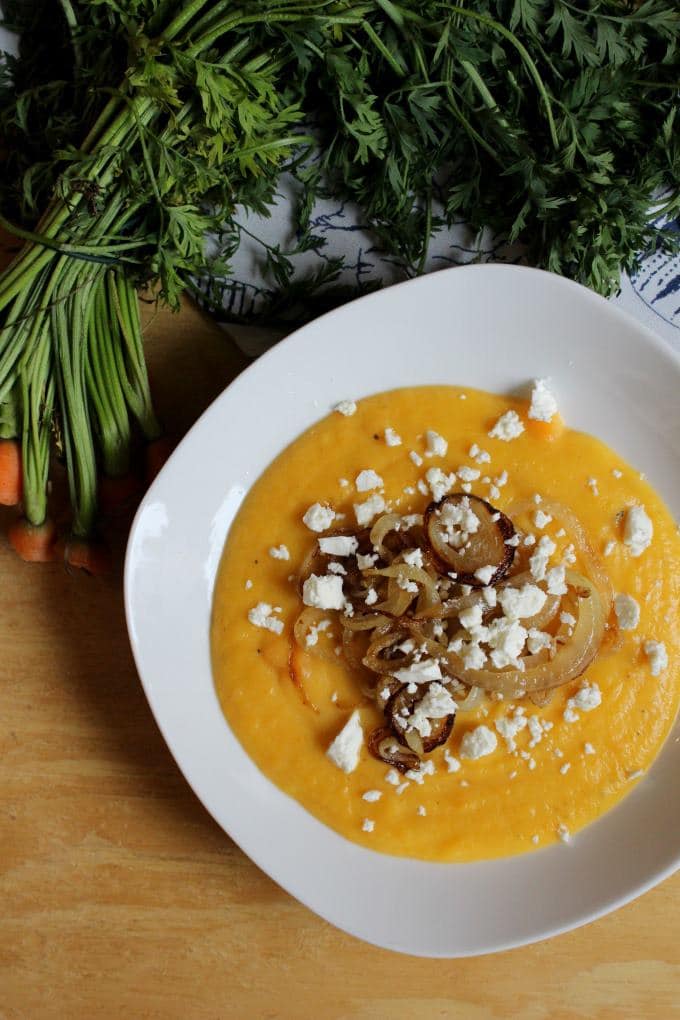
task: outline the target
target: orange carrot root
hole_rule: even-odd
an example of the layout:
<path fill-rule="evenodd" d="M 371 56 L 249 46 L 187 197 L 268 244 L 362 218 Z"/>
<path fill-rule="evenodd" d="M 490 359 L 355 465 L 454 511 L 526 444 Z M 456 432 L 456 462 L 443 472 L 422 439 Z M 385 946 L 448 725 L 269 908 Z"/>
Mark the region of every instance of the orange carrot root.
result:
<path fill-rule="evenodd" d="M 147 444 L 145 452 L 146 466 L 146 476 L 147 484 L 150 484 L 158 474 L 166 462 L 172 452 L 173 446 L 169 439 L 164 436 L 162 436 L 157 439 L 153 440 Z"/>
<path fill-rule="evenodd" d="M 22 494 L 22 470 L 20 445 L 15 439 L 0 440 L 0 504 L 12 506 L 20 502 Z"/>
<path fill-rule="evenodd" d="M 100 479 L 98 489 L 98 500 L 99 506 L 104 513 L 110 513 L 128 508 L 136 503 L 141 491 L 140 481 L 132 473 L 121 477 L 115 477 L 104 476 Z"/>
<path fill-rule="evenodd" d="M 57 528 L 53 521 L 47 519 L 40 525 L 32 525 L 27 519 L 22 517 L 16 520 L 8 529 L 8 539 L 11 546 L 22 559 L 28 562 L 49 562 L 55 558 L 57 537 Z"/>
<path fill-rule="evenodd" d="M 64 558 L 67 565 L 75 569 L 81 569 L 93 576 L 102 576 L 110 573 L 112 566 L 111 553 L 106 543 L 98 539 L 88 539 L 72 537 L 67 541 L 64 551 Z"/>

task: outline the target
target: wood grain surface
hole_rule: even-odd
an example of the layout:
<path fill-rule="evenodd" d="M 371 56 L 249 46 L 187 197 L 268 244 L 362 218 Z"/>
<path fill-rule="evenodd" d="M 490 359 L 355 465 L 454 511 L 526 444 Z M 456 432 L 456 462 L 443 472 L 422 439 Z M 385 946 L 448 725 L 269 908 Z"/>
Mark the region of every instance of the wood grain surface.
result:
<path fill-rule="evenodd" d="M 122 592 L 122 554 L 129 520 L 121 520 L 110 533 L 117 557 L 113 576 L 102 581 L 66 572 L 62 565 L 36 566 L 19 563 L 0 536 L 0 1019 L 159 1018 L 174 1020 L 233 1018 L 360 1018 L 366 1020 L 454 1017 L 466 1020 L 569 1020 L 573 1018 L 667 1018 L 680 1015 L 680 874 L 608 918 L 547 942 L 493 956 L 460 961 L 426 961 L 372 948 L 332 928 L 284 893 L 246 858 L 206 813 L 187 786 L 157 730 L 135 672 L 125 628 Z M 188 305 L 178 317 L 161 311 L 147 327 L 149 356 L 159 410 L 171 433 L 177 438 L 244 364 L 228 338 Z"/>

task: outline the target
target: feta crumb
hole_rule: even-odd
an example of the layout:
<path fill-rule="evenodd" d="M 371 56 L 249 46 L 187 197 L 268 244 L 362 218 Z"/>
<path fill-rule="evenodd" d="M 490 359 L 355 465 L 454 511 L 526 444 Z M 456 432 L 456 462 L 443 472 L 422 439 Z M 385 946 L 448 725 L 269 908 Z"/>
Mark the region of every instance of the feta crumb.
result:
<path fill-rule="evenodd" d="M 338 413 L 344 416 L 350 416 L 354 415 L 357 409 L 357 405 L 355 401 L 351 400 L 343 400 L 334 406 L 333 410 Z"/>
<path fill-rule="evenodd" d="M 423 557 L 421 548 L 417 548 L 406 552 L 403 555 L 404 562 L 408 565 L 419 568 L 423 568 Z"/>
<path fill-rule="evenodd" d="M 459 619 L 461 626 L 467 630 L 473 630 L 481 625 L 483 613 L 481 605 L 474 605 L 462 610 L 459 614 Z"/>
<path fill-rule="evenodd" d="M 544 734 L 540 719 L 536 716 L 528 716 L 528 724 L 530 739 L 529 747 L 532 748 L 538 745 L 542 741 Z"/>
<path fill-rule="evenodd" d="M 596 753 L 594 746 L 589 742 L 584 743 L 584 754 L 589 755 L 595 755 Z"/>
<path fill-rule="evenodd" d="M 253 583 L 251 579 L 247 579 L 245 582 L 244 586 L 245 590 L 249 590 L 253 588 Z"/>
<path fill-rule="evenodd" d="M 532 617 L 541 611 L 547 599 L 546 593 L 536 585 L 526 582 L 521 588 L 506 587 L 502 590 L 498 599 L 503 610 L 505 617 L 509 619 L 520 619 Z"/>
<path fill-rule="evenodd" d="M 547 379 L 536 379 L 533 383 L 531 397 L 531 401 L 528 413 L 529 418 L 537 421 L 550 422 L 559 409 L 554 395 L 549 388 Z"/>
<path fill-rule="evenodd" d="M 569 762 L 565 762 L 560 768 L 559 770 L 561 775 L 566 775 L 570 769 L 571 768 L 571 764 Z"/>
<path fill-rule="evenodd" d="M 312 625 L 305 637 L 305 643 L 306 647 L 312 647 L 318 644 L 318 637 L 319 633 L 326 631 L 331 627 L 331 620 L 325 619 L 320 621 L 317 625 Z"/>
<path fill-rule="evenodd" d="M 504 544 L 510 547 L 517 548 L 520 543 L 520 535 L 517 533 L 510 538 L 505 540 Z"/>
<path fill-rule="evenodd" d="M 504 617 L 493 620 L 487 629 L 485 640 L 493 650 L 490 657 L 495 667 L 500 669 L 510 665 L 518 669 L 518 658 L 522 652 L 527 636 L 527 630 L 516 620 L 509 620 Z"/>
<path fill-rule="evenodd" d="M 586 681 L 579 690 L 574 697 L 568 699 L 563 717 L 566 722 L 571 723 L 578 721 L 579 717 L 576 710 L 586 711 L 587 712 L 599 707 L 602 701 L 601 692 L 597 684 Z"/>
<path fill-rule="evenodd" d="M 381 495 L 371 495 L 365 502 L 358 504 L 354 503 L 354 508 L 357 524 L 362 527 L 371 523 L 377 515 L 385 512 L 385 501 Z"/>
<path fill-rule="evenodd" d="M 461 488 L 464 492 L 469 494 L 471 492 L 472 488 L 471 483 L 463 482 L 465 483 L 461 483 Z"/>
<path fill-rule="evenodd" d="M 349 482 L 346 478 L 342 477 L 338 479 L 338 483 L 341 488 L 345 488 L 349 486 Z"/>
<path fill-rule="evenodd" d="M 405 790 L 409 787 L 410 783 L 406 781 L 399 784 L 396 789 L 396 795 L 402 795 Z"/>
<path fill-rule="evenodd" d="M 328 758 L 340 769 L 346 774 L 353 772 L 358 765 L 360 752 L 363 742 L 363 730 L 361 724 L 359 711 L 355 709 L 344 726 L 331 743 L 326 752 Z"/>
<path fill-rule="evenodd" d="M 659 642 L 652 640 L 644 641 L 643 650 L 649 661 L 652 676 L 659 676 L 668 666 L 668 656 L 664 642 Z"/>
<path fill-rule="evenodd" d="M 644 775 L 644 770 L 638 768 L 637 770 L 630 772 L 627 776 L 628 781 L 632 781 L 638 779 Z"/>
<path fill-rule="evenodd" d="M 460 750 L 460 757 L 469 760 L 475 760 L 493 753 L 497 747 L 497 739 L 493 731 L 484 725 L 480 725 L 473 730 L 465 733 L 461 741 Z"/>
<path fill-rule="evenodd" d="M 428 496 L 428 488 L 425 482 L 421 478 L 417 482 L 417 490 L 423 495 Z"/>
<path fill-rule="evenodd" d="M 525 547 L 529 547 L 535 545 L 536 541 L 535 535 L 529 533 L 529 534 L 525 535 L 523 543 Z"/>
<path fill-rule="evenodd" d="M 365 492 L 374 489 L 380 489 L 384 487 L 384 483 L 381 476 L 371 469 L 365 469 L 358 474 L 355 480 L 355 485 L 358 492 Z"/>
<path fill-rule="evenodd" d="M 321 504 L 317 502 L 308 508 L 302 519 L 309 530 L 319 533 L 328 529 L 331 525 L 337 514 L 329 507 Z"/>
<path fill-rule="evenodd" d="M 378 600 L 378 594 L 374 588 L 369 588 L 366 595 L 365 600 L 365 604 L 368 606 L 374 605 Z"/>
<path fill-rule="evenodd" d="M 464 651 L 463 658 L 463 664 L 464 668 L 469 670 L 482 669 L 487 661 L 487 655 L 482 649 L 479 644 L 473 642 L 468 644 Z"/>
<path fill-rule="evenodd" d="M 445 456 L 448 449 L 448 442 L 440 435 L 435 431 L 428 429 L 426 432 L 426 446 L 427 456 Z"/>
<path fill-rule="evenodd" d="M 481 448 L 475 443 L 473 443 L 467 454 L 479 464 L 489 463 L 491 461 L 491 457 L 489 453 Z"/>
<path fill-rule="evenodd" d="M 362 824 L 362 831 L 367 832 L 365 833 L 370 833 L 374 831 L 375 824 L 374 820 L 369 819 L 365 817 Z"/>
<path fill-rule="evenodd" d="M 618 625 L 621 630 L 632 630 L 638 627 L 640 619 L 640 608 L 638 602 L 631 596 L 625 593 L 620 593 L 615 596 L 614 603 L 614 607 Z"/>
<path fill-rule="evenodd" d="M 533 519 L 535 526 L 540 530 L 546 527 L 553 519 L 551 515 L 544 513 L 541 509 L 537 509 Z"/>
<path fill-rule="evenodd" d="M 556 832 L 560 840 L 565 844 L 569 844 L 571 840 L 571 835 L 567 827 L 560 823 L 557 828 Z"/>
<path fill-rule="evenodd" d="M 609 540 L 605 545 L 603 549 L 603 555 L 606 557 L 610 556 L 616 547 L 616 542 L 613 540 Z"/>
<path fill-rule="evenodd" d="M 542 536 L 538 543 L 534 552 L 529 560 L 529 565 L 532 576 L 537 581 L 544 580 L 546 576 L 546 571 L 550 556 L 554 554 L 556 547 L 555 543 L 547 536 Z"/>
<path fill-rule="evenodd" d="M 488 433 L 489 437 L 498 439 L 507 442 L 513 440 L 521 435 L 524 431 L 524 426 L 515 410 L 509 410 L 501 415 L 493 427 Z"/>
<path fill-rule="evenodd" d="M 487 565 L 477 569 L 474 573 L 475 578 L 481 581 L 483 585 L 487 586 L 497 571 L 497 567 L 493 565 Z"/>
<path fill-rule="evenodd" d="M 482 590 L 482 596 L 486 605 L 490 608 L 494 608 L 497 604 L 497 592 L 495 588 L 491 587 L 484 587 Z"/>
<path fill-rule="evenodd" d="M 597 480 L 593 477 L 589 477 L 586 482 L 587 486 L 592 490 L 593 495 L 598 496 L 599 492 Z"/>
<path fill-rule="evenodd" d="M 402 440 L 401 438 L 392 427 L 387 427 L 384 431 L 385 444 L 389 447 L 394 447 L 402 445 Z"/>
<path fill-rule="evenodd" d="M 371 554 L 365 555 L 357 554 L 357 565 L 360 570 L 364 570 L 369 569 L 374 566 L 378 558 L 378 554 Z"/>
<path fill-rule="evenodd" d="M 455 714 L 457 706 L 447 689 L 441 684 L 433 681 L 429 686 L 423 698 L 417 703 L 408 720 L 408 729 L 416 731 L 423 738 L 430 736 L 432 731 L 431 720 L 441 719 Z"/>
<path fill-rule="evenodd" d="M 475 481 L 479 478 L 481 473 L 479 470 L 464 465 L 457 468 L 456 474 L 461 481 L 467 483 Z"/>
<path fill-rule="evenodd" d="M 414 662 L 409 666 L 395 671 L 393 675 L 401 684 L 417 683 L 428 683 L 431 681 L 438 681 L 442 679 L 441 669 L 439 663 L 434 659 L 425 659 L 418 662 Z"/>
<path fill-rule="evenodd" d="M 260 602 L 248 612 L 248 619 L 251 624 L 257 627 L 268 630 L 276 634 L 281 634 L 283 630 L 284 626 L 283 622 L 272 615 L 275 611 L 280 611 L 265 602 Z"/>
<path fill-rule="evenodd" d="M 415 466 L 419 467 L 422 465 L 423 461 L 422 457 L 415 451 L 410 451 L 409 457 Z"/>
<path fill-rule="evenodd" d="M 425 478 L 435 501 L 441 500 L 444 496 L 450 492 L 455 482 L 456 477 L 454 473 L 448 475 L 439 468 L 435 467 L 429 469 L 426 473 Z"/>
<path fill-rule="evenodd" d="M 529 770 L 533 771 L 536 767 L 536 763 L 535 759 L 531 758 L 530 758 L 528 762 L 528 766 Z"/>
<path fill-rule="evenodd" d="M 565 581 L 566 573 L 566 569 L 564 565 L 560 565 L 547 570 L 545 578 L 548 593 L 552 595 L 563 595 L 567 593 L 567 586 Z"/>
<path fill-rule="evenodd" d="M 308 606 L 325 610 L 335 609 L 339 610 L 344 608 L 345 602 L 343 591 L 343 581 L 341 576 L 333 575 L 320 576 L 313 574 L 303 583 L 303 603 Z"/>
<path fill-rule="evenodd" d="M 444 751 L 444 759 L 448 767 L 448 773 L 455 773 L 459 771 L 461 767 L 460 761 L 454 756 L 445 748 Z"/>
<path fill-rule="evenodd" d="M 391 785 L 395 786 L 399 786 L 401 781 L 400 776 L 396 769 L 391 768 L 387 773 L 384 778 L 385 781 Z"/>
<path fill-rule="evenodd" d="M 282 544 L 277 547 L 271 547 L 269 550 L 269 555 L 273 558 L 279 560 L 290 560 L 290 555 L 289 550 L 285 544 Z"/>
<path fill-rule="evenodd" d="M 375 789 L 371 789 L 363 793 L 362 798 L 364 801 L 371 802 L 375 802 L 379 801 L 382 796 L 382 791 Z"/>
<path fill-rule="evenodd" d="M 421 805 L 419 805 L 417 809 L 417 812 L 419 816 L 426 816 L 427 812 L 425 806 Z"/>
<path fill-rule="evenodd" d="M 337 691 L 335 691 L 331 694 L 330 698 L 330 701 L 334 704 L 336 704 L 338 700 L 338 695 Z"/>
<path fill-rule="evenodd" d="M 532 627 L 528 632 L 527 643 L 527 649 L 531 655 L 537 654 L 544 649 L 551 648 L 553 639 L 552 636 L 548 633 Z"/>
<path fill-rule="evenodd" d="M 533 845 L 538 845 L 540 840 L 539 835 L 535 834 L 531 837 Z"/>
<path fill-rule="evenodd" d="M 644 506 L 636 505 L 629 508 L 626 515 L 624 530 L 624 544 L 629 547 L 632 557 L 638 557 L 650 546 L 653 535 L 653 525 L 645 510 Z"/>
<path fill-rule="evenodd" d="M 334 536 L 336 537 L 322 538 L 318 540 L 320 551 L 326 555 L 333 556 L 349 556 L 355 554 L 358 547 L 358 542 L 356 538 L 352 536 Z"/>
<path fill-rule="evenodd" d="M 623 474 L 621 470 L 615 468 L 613 469 L 612 470 L 612 474 L 614 478 L 619 479 L 621 478 Z"/>
<path fill-rule="evenodd" d="M 512 718 L 508 716 L 497 719 L 495 723 L 496 730 L 504 738 L 508 752 L 512 752 L 516 749 L 515 736 L 527 726 L 527 719 L 522 715 L 515 714 Z"/>

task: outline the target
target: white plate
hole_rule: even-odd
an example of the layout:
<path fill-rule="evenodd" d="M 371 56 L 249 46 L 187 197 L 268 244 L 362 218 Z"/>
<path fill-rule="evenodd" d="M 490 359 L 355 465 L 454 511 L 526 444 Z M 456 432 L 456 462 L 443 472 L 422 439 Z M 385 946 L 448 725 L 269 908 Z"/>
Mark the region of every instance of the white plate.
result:
<path fill-rule="evenodd" d="M 138 669 L 155 717 L 180 768 L 208 811 L 241 848 L 282 887 L 336 926 L 377 945 L 417 955 L 451 957 L 484 953 L 530 942 L 583 924 L 626 902 L 673 872 L 680 863 L 680 806 L 676 785 L 680 767 L 678 724 L 651 771 L 622 804 L 575 837 L 571 846 L 558 845 L 530 854 L 475 864 L 436 864 L 382 855 L 350 843 L 315 819 L 262 775 L 234 737 L 219 708 L 210 669 L 209 628 L 213 584 L 226 533 L 246 490 L 280 450 L 339 401 L 405 385 L 452 383 L 502 392 L 515 390 L 533 376 L 551 376 L 559 393 L 561 409 L 569 424 L 601 437 L 646 474 L 676 513 L 680 510 L 680 361 L 661 340 L 590 292 L 551 274 L 517 267 L 479 266 L 442 271 L 364 298 L 315 321 L 267 353 L 232 383 L 188 434 L 145 497 L 131 530 L 126 563 L 125 590 L 128 626 Z"/>

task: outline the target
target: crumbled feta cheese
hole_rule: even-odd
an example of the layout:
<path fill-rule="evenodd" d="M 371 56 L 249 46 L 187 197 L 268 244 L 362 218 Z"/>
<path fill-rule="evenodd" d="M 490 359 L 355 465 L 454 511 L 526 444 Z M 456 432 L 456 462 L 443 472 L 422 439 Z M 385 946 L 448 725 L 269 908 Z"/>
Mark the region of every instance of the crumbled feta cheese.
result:
<path fill-rule="evenodd" d="M 534 579 L 538 581 L 545 579 L 547 566 L 551 555 L 553 555 L 556 549 L 555 543 L 547 536 L 542 536 L 539 541 L 534 552 L 529 560 L 530 571 Z"/>
<path fill-rule="evenodd" d="M 576 557 L 575 548 L 572 542 L 564 548 L 562 559 L 562 564 L 566 566 L 572 566 L 576 561 Z"/>
<path fill-rule="evenodd" d="M 419 662 L 413 662 L 410 666 L 395 671 L 393 675 L 401 684 L 417 683 L 415 684 L 426 683 L 433 681 L 438 681 L 442 679 L 441 669 L 439 663 L 433 659 L 426 659 Z"/>
<path fill-rule="evenodd" d="M 396 789 L 396 795 L 402 795 L 407 788 L 409 787 L 410 783 L 406 781 L 399 784 Z"/>
<path fill-rule="evenodd" d="M 570 762 L 565 762 L 560 768 L 559 770 L 561 775 L 566 775 L 569 770 L 570 770 L 571 766 Z"/>
<path fill-rule="evenodd" d="M 417 809 L 417 812 L 419 816 L 426 816 L 427 812 L 425 806 L 421 805 L 419 805 Z"/>
<path fill-rule="evenodd" d="M 341 576 L 333 575 L 320 576 L 313 574 L 303 583 L 303 603 L 308 606 L 325 610 L 335 609 L 339 610 L 345 608 L 345 600 L 343 592 L 343 581 Z"/>
<path fill-rule="evenodd" d="M 668 656 L 664 642 L 659 642 L 652 640 L 644 641 L 643 650 L 649 661 L 652 676 L 659 676 L 668 666 Z"/>
<path fill-rule="evenodd" d="M 566 708 L 563 714 L 564 721 L 571 723 L 578 721 L 579 717 L 576 710 L 589 712 L 600 706 L 602 700 L 600 688 L 597 684 L 586 681 L 579 690 L 574 697 L 568 699 Z"/>
<path fill-rule="evenodd" d="M 480 476 L 481 472 L 478 470 L 465 465 L 463 465 L 457 469 L 456 473 L 461 482 L 469 483 L 477 480 Z"/>
<path fill-rule="evenodd" d="M 603 555 L 606 557 L 610 556 L 616 547 L 616 542 L 613 540 L 609 540 L 605 545 L 603 549 Z"/>
<path fill-rule="evenodd" d="M 362 824 L 362 831 L 368 833 L 372 833 L 374 830 L 375 824 L 374 820 L 369 819 L 365 817 Z"/>
<path fill-rule="evenodd" d="M 333 574 L 342 575 L 346 575 L 347 572 L 345 568 L 341 563 L 334 561 L 328 564 L 328 571 Z"/>
<path fill-rule="evenodd" d="M 541 611 L 547 599 L 546 593 L 536 585 L 526 582 L 521 588 L 507 586 L 501 592 L 498 599 L 503 610 L 505 617 L 509 619 L 522 619 L 532 617 Z"/>
<path fill-rule="evenodd" d="M 421 478 L 417 482 L 417 490 L 423 495 L 428 496 L 428 488 L 425 482 Z"/>
<path fill-rule="evenodd" d="M 597 479 L 593 477 L 589 477 L 586 482 L 587 486 L 592 490 L 593 495 L 598 496 L 599 492 Z"/>
<path fill-rule="evenodd" d="M 569 844 L 571 839 L 571 835 L 567 827 L 560 823 L 557 828 L 557 834 L 560 840 L 565 844 Z"/>
<path fill-rule="evenodd" d="M 397 584 L 400 589 L 412 594 L 417 594 L 419 589 L 417 583 L 410 580 L 406 577 L 400 575 L 397 579 Z"/>
<path fill-rule="evenodd" d="M 354 415 L 357 409 L 357 405 L 355 401 L 349 400 L 343 400 L 334 406 L 333 410 L 338 413 L 344 416 L 350 416 Z"/>
<path fill-rule="evenodd" d="M 396 769 L 392 768 L 385 774 L 384 780 L 391 785 L 396 786 L 400 785 L 401 779 L 399 774 Z"/>
<path fill-rule="evenodd" d="M 529 758 L 528 762 L 528 766 L 529 770 L 533 771 L 536 767 L 536 763 L 535 759 L 531 758 Z"/>
<path fill-rule="evenodd" d="M 486 587 L 482 589 L 482 596 L 486 604 L 490 608 L 494 608 L 497 604 L 497 592 L 495 588 L 491 587 Z"/>
<path fill-rule="evenodd" d="M 403 554 L 403 560 L 407 565 L 419 568 L 423 568 L 423 559 L 422 550 L 418 548 L 408 551 Z"/>
<path fill-rule="evenodd" d="M 283 630 L 284 626 L 283 622 L 272 615 L 274 612 L 281 611 L 265 602 L 260 602 L 248 612 L 248 619 L 251 624 L 257 627 L 268 630 L 276 634 L 281 634 Z"/>
<path fill-rule="evenodd" d="M 384 430 L 384 437 L 387 446 L 394 447 L 402 445 L 402 439 L 391 426 Z"/>
<path fill-rule="evenodd" d="M 573 628 L 577 622 L 575 617 L 571 613 L 567 612 L 560 612 L 560 622 L 564 624 L 569 627 Z"/>
<path fill-rule="evenodd" d="M 457 706 L 447 689 L 441 683 L 431 682 L 424 696 L 415 706 L 408 720 L 408 730 L 414 730 L 424 738 L 428 737 L 432 731 L 431 720 L 444 718 L 455 714 Z"/>
<path fill-rule="evenodd" d="M 469 607 L 463 610 L 459 613 L 459 620 L 461 625 L 467 630 L 472 630 L 478 627 L 482 624 L 482 620 L 483 614 L 481 605 L 477 604 Z"/>
<path fill-rule="evenodd" d="M 355 480 L 355 486 L 358 492 L 364 492 L 376 489 L 380 489 L 384 487 L 384 483 L 381 476 L 371 469 L 365 469 L 358 474 Z"/>
<path fill-rule="evenodd" d="M 618 625 L 621 630 L 633 630 L 638 626 L 640 619 L 640 608 L 638 602 L 631 596 L 625 593 L 620 593 L 615 596 L 614 603 L 614 607 Z"/>
<path fill-rule="evenodd" d="M 552 636 L 548 633 L 532 627 L 528 632 L 527 643 L 527 648 L 530 654 L 537 654 L 544 649 L 550 648 L 552 644 L 553 640 Z"/>
<path fill-rule="evenodd" d="M 517 548 L 520 543 L 520 535 L 516 533 L 510 538 L 505 540 L 504 544 L 510 547 Z"/>
<path fill-rule="evenodd" d="M 375 789 L 370 789 L 363 793 L 362 797 L 363 801 L 372 802 L 370 803 L 379 801 L 382 796 L 382 791 Z"/>
<path fill-rule="evenodd" d="M 530 407 L 528 413 L 529 418 L 537 421 L 550 422 L 559 409 L 554 395 L 549 388 L 547 379 L 536 379 L 533 383 Z"/>
<path fill-rule="evenodd" d="M 503 470 L 497 477 L 493 479 L 495 485 L 501 488 L 507 484 L 508 480 L 508 474 L 507 470 Z"/>
<path fill-rule="evenodd" d="M 269 554 L 272 558 L 280 560 L 290 560 L 290 555 L 289 550 L 285 544 L 282 544 L 277 547 L 271 547 L 269 550 Z"/>
<path fill-rule="evenodd" d="M 422 465 L 423 461 L 422 457 L 415 451 L 410 451 L 409 457 L 415 466 L 419 467 Z"/>
<path fill-rule="evenodd" d="M 468 644 L 463 651 L 463 664 L 465 669 L 482 669 L 487 661 L 487 655 L 478 644 L 473 642 Z"/>
<path fill-rule="evenodd" d="M 497 739 L 493 731 L 484 725 L 480 725 L 473 730 L 465 733 L 461 741 L 460 750 L 460 757 L 469 760 L 475 760 L 493 753 L 497 747 Z"/>
<path fill-rule="evenodd" d="M 618 469 L 614 468 L 613 470 L 612 468 L 612 474 L 614 478 L 619 479 L 622 477 L 622 471 Z"/>
<path fill-rule="evenodd" d="M 371 495 L 365 502 L 358 504 L 354 503 L 354 510 L 358 526 L 364 527 L 371 523 L 377 515 L 385 512 L 385 501 L 381 495 Z"/>
<path fill-rule="evenodd" d="M 536 716 L 530 716 L 528 719 L 528 725 L 530 737 L 529 747 L 532 748 L 539 744 L 543 738 L 544 733 L 540 719 Z"/>
<path fill-rule="evenodd" d="M 311 626 L 305 637 L 305 645 L 308 647 L 314 647 L 318 642 L 318 636 L 320 632 L 323 632 L 329 629 L 331 625 L 331 620 L 325 619 L 316 624 Z"/>
<path fill-rule="evenodd" d="M 425 478 L 435 501 L 441 500 L 444 496 L 450 492 L 455 482 L 456 477 L 454 473 L 448 475 L 437 467 L 432 467 L 426 473 Z"/>
<path fill-rule="evenodd" d="M 487 630 L 486 641 L 493 650 L 490 657 L 495 667 L 501 669 L 509 665 L 517 666 L 517 661 L 523 649 L 527 636 L 527 630 L 516 620 L 512 620 L 502 617 L 492 621 Z"/>
<path fill-rule="evenodd" d="M 491 457 L 489 453 L 481 448 L 475 443 L 473 443 L 469 450 L 468 455 L 478 464 L 490 463 Z"/>
<path fill-rule="evenodd" d="M 374 566 L 378 558 L 378 554 L 371 554 L 365 555 L 357 554 L 357 564 L 359 569 L 363 571 L 364 570 L 369 569 Z"/>
<path fill-rule="evenodd" d="M 566 569 L 564 565 L 558 565 L 547 570 L 545 578 L 546 582 L 547 592 L 552 595 L 563 595 L 567 593 L 567 587 L 565 579 L 566 575 Z"/>
<path fill-rule="evenodd" d="M 475 578 L 481 581 L 484 586 L 488 585 L 496 573 L 497 567 L 493 565 L 487 565 L 477 569 L 474 573 Z"/>
<path fill-rule="evenodd" d="M 445 456 L 448 449 L 448 442 L 440 435 L 435 431 L 427 429 L 426 434 L 426 446 L 427 456 Z"/>
<path fill-rule="evenodd" d="M 247 579 L 245 582 L 244 586 L 245 590 L 249 590 L 253 588 L 253 583 L 251 579 Z"/>
<path fill-rule="evenodd" d="M 461 548 L 468 541 L 470 536 L 478 531 L 480 524 L 480 520 L 471 508 L 469 499 L 465 497 L 454 503 L 447 503 L 437 512 L 440 523 L 444 529 L 446 542 L 455 548 Z"/>
<path fill-rule="evenodd" d="M 537 509 L 534 515 L 533 521 L 535 526 L 540 530 L 546 527 L 553 519 L 551 515 L 544 513 L 541 509 Z"/>
<path fill-rule="evenodd" d="M 566 536 L 566 530 L 562 527 L 557 531 L 555 533 L 555 537 L 558 538 L 562 538 Z"/>
<path fill-rule="evenodd" d="M 495 500 L 499 499 L 501 494 L 499 489 L 496 485 L 492 485 L 489 492 L 490 498 Z"/>
<path fill-rule="evenodd" d="M 309 530 L 319 533 L 328 529 L 331 525 L 336 516 L 336 514 L 329 506 L 316 503 L 309 507 L 302 519 Z"/>
<path fill-rule="evenodd" d="M 411 514 L 403 517 L 402 521 L 404 528 L 409 529 L 418 525 L 423 525 L 423 515 L 419 514 Z"/>
<path fill-rule="evenodd" d="M 643 506 L 636 505 L 629 508 L 626 515 L 624 530 L 624 542 L 629 549 L 633 557 L 638 557 L 648 548 L 651 543 L 653 535 L 653 525 Z"/>
<path fill-rule="evenodd" d="M 596 752 L 594 746 L 589 742 L 584 743 L 584 754 L 589 755 L 595 755 Z"/>
<path fill-rule="evenodd" d="M 360 752 L 363 742 L 363 731 L 359 711 L 355 709 L 344 726 L 331 743 L 326 752 L 329 759 L 346 774 L 353 772 L 358 765 Z"/>
<path fill-rule="evenodd" d="M 523 543 L 525 547 L 529 547 L 535 545 L 536 541 L 535 535 L 529 533 L 525 535 Z"/>
<path fill-rule="evenodd" d="M 374 588 L 370 588 L 367 592 L 365 599 L 365 604 L 368 606 L 374 605 L 378 600 L 378 594 Z"/>
<path fill-rule="evenodd" d="M 538 845 L 540 841 L 540 837 L 536 834 L 535 834 L 531 837 L 533 845 Z"/>
<path fill-rule="evenodd" d="M 349 486 L 349 482 L 346 478 L 342 477 L 338 479 L 338 483 L 341 488 L 345 488 Z"/>
<path fill-rule="evenodd" d="M 493 427 L 488 433 L 489 437 L 508 442 L 520 436 L 524 431 L 524 426 L 515 410 L 509 410 L 501 415 Z"/>
<path fill-rule="evenodd" d="M 444 751 L 444 759 L 448 767 L 448 773 L 455 773 L 459 771 L 461 767 L 460 761 L 454 756 L 445 748 Z"/>
<path fill-rule="evenodd" d="M 422 762 L 417 770 L 408 770 L 405 774 L 407 779 L 412 780 L 418 784 L 416 785 L 423 785 L 426 776 L 434 774 L 435 770 L 434 762 L 431 759 L 424 762 Z"/>
<path fill-rule="evenodd" d="M 512 752 L 516 749 L 515 736 L 527 726 L 528 722 L 526 718 L 522 715 L 515 714 L 513 717 L 502 717 L 496 720 L 495 725 L 497 732 L 504 738 L 508 751 Z"/>
<path fill-rule="evenodd" d="M 334 537 L 322 538 L 318 540 L 319 548 L 323 554 L 333 556 L 349 556 L 356 553 L 358 546 L 358 542 L 356 538 L 352 536 L 336 536 Z"/>
<path fill-rule="evenodd" d="M 632 781 L 636 780 L 640 778 L 644 775 L 644 770 L 638 769 L 629 773 L 627 776 L 628 781 Z"/>

